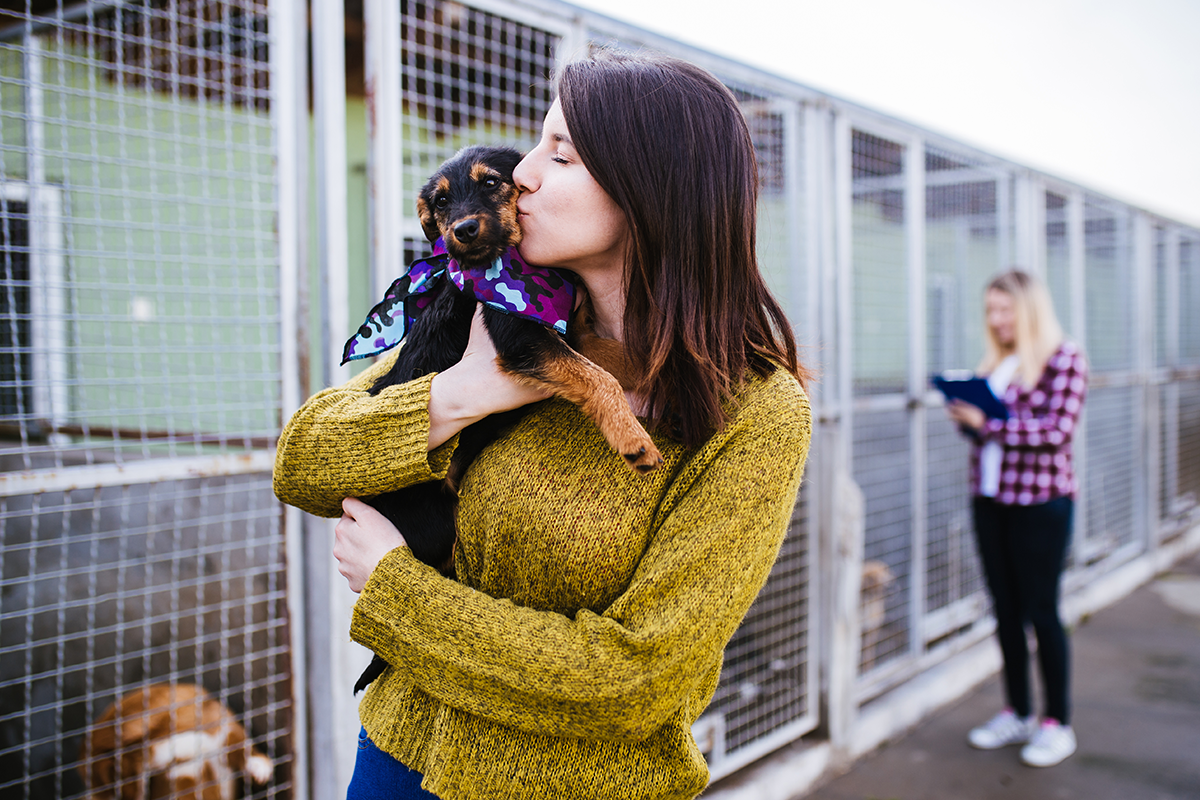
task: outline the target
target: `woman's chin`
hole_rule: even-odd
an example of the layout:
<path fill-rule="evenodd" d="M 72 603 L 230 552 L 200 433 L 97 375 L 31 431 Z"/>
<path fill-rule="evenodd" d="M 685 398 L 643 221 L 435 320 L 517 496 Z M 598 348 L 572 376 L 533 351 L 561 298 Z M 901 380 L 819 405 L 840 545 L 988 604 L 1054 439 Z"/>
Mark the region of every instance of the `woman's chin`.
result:
<path fill-rule="evenodd" d="M 537 259 L 538 253 L 536 248 L 529 248 L 523 243 L 516 246 L 517 251 L 522 260 L 531 265 L 540 266 L 550 266 L 542 262 Z"/>

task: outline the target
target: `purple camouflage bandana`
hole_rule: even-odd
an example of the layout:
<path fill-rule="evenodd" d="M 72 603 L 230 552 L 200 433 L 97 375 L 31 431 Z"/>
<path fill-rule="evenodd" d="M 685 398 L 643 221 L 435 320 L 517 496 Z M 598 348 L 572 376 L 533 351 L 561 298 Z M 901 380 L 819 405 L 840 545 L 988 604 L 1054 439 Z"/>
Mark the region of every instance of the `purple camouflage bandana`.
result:
<path fill-rule="evenodd" d="M 398 345 L 406 335 L 416 317 L 436 298 L 446 276 L 462 291 L 498 310 L 540 323 L 564 335 L 574 306 L 575 288 L 572 274 L 558 270 L 530 266 L 521 259 L 515 248 L 510 248 L 490 265 L 463 267 L 447 253 L 443 239 L 435 241 L 432 255 L 413 262 L 406 273 L 390 286 L 381 302 L 373 307 L 355 335 L 346 342 L 341 363 L 380 354 Z"/>

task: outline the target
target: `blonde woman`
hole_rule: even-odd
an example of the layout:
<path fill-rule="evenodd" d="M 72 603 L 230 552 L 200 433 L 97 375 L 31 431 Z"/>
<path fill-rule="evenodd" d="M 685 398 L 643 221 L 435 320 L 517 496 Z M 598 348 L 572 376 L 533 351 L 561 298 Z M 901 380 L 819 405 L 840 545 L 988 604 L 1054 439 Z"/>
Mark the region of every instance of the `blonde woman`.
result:
<path fill-rule="evenodd" d="M 1043 282 L 1024 272 L 1014 269 L 993 279 L 986 290 L 986 353 L 978 369 L 1008 411 L 1008 420 L 989 418 L 976 406 L 956 401 L 948 405 L 948 415 L 972 436 L 971 477 L 974 521 L 978 547 L 997 622 L 997 634 L 1003 657 L 1007 707 L 985 724 L 970 731 L 969 744 L 982 750 L 1022 743 L 1021 759 L 1026 765 L 1042 767 L 1056 765 L 1076 751 L 1076 738 L 1070 724 L 1068 641 L 1058 611 L 1060 577 L 1070 537 L 1077 484 L 1071 445 L 1086 393 L 1088 368 L 1079 346 L 1065 339 Z M 1045 695 L 1045 713 L 1040 724 L 1032 711 L 1025 623 L 1034 626 Z"/>

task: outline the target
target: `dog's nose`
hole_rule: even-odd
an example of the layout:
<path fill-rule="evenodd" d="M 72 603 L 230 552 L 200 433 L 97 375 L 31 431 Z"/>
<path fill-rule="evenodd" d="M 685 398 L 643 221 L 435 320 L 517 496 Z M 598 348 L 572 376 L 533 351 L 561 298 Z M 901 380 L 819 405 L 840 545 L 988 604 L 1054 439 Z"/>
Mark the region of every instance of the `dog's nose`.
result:
<path fill-rule="evenodd" d="M 471 242 L 479 235 L 479 224 L 477 220 L 473 219 L 469 219 L 457 224 L 454 228 L 454 234 L 457 239 L 462 242 Z"/>

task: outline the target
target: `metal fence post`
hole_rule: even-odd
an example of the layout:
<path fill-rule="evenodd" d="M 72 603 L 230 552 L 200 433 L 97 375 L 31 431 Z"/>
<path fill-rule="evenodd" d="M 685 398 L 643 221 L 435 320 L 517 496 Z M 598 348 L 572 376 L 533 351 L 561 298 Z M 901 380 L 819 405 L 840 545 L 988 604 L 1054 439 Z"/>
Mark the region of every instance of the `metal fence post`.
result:
<path fill-rule="evenodd" d="M 926 301 L 926 260 L 925 143 L 921 136 L 911 136 L 904 142 L 905 221 L 908 321 L 908 351 L 907 400 L 910 440 L 911 466 L 910 496 L 912 527 L 909 618 L 910 622 L 909 650 L 915 658 L 924 651 L 925 639 L 927 511 L 927 442 L 925 396 L 927 384 Z"/>
<path fill-rule="evenodd" d="M 312 0 L 313 75 L 318 205 L 318 233 L 322 299 L 321 372 L 324 386 L 339 385 L 349 377 L 349 368 L 339 366 L 341 342 L 348 331 L 348 200 L 345 47 L 345 10 L 342 0 Z M 334 520 L 307 519 L 306 555 L 311 633 L 310 653 L 311 743 L 313 753 L 329 754 L 333 757 L 312 761 L 312 795 L 319 798 L 343 796 L 353 770 L 356 752 L 357 706 L 349 691 L 370 653 L 346 640 L 354 600 L 331 555 Z"/>
<path fill-rule="evenodd" d="M 832 215 L 827 225 L 832 246 L 829 257 L 822 260 L 832 273 L 827 284 L 826 330 L 832 331 L 836 363 L 834 381 L 827 383 L 833 402 L 822 405 L 833 412 L 827 414 L 825 469 L 832 497 L 829 534 L 824 552 L 828 553 L 828 605 L 823 622 L 830 633 L 827 661 L 826 727 L 835 752 L 849 747 L 857 714 L 856 690 L 860 647 L 858 604 L 864 536 L 865 514 L 863 495 L 854 482 L 852 470 L 853 381 L 852 316 L 852 126 L 848 115 L 834 114 L 832 120 L 831 140 L 826 151 L 831 162 Z"/>
<path fill-rule="evenodd" d="M 1161 459 L 1159 392 L 1154 376 L 1154 313 L 1155 229 L 1149 216 L 1142 212 L 1134 212 L 1132 254 L 1134 352 L 1133 369 L 1136 389 L 1134 423 L 1145 445 L 1139 452 L 1142 462 L 1136 472 L 1139 489 L 1134 496 L 1134 521 L 1144 529 L 1141 540 L 1144 549 L 1153 550 L 1157 540 L 1157 517 L 1155 500 L 1159 491 L 1161 474 L 1157 466 Z"/>
<path fill-rule="evenodd" d="M 404 268 L 404 248 L 402 228 L 398 223 L 403 218 L 402 123 L 402 50 L 400 4 L 394 0 L 367 0 L 364 5 L 364 25 L 368 148 L 370 259 L 370 284 L 373 288 L 371 298 L 380 297 Z"/>
<path fill-rule="evenodd" d="M 307 180 L 307 87 L 308 60 L 306 54 L 307 24 L 297 5 L 290 0 L 272 0 L 269 6 L 271 115 L 276 140 L 277 228 L 280 271 L 281 423 L 299 406 L 306 388 L 307 371 L 300 366 L 308 357 L 305 320 L 307 303 L 301 300 L 307 290 L 305 219 L 308 199 Z M 292 783 L 295 800 L 310 800 L 307 644 L 304 542 L 304 514 L 298 509 L 289 505 L 283 511 L 287 561 L 287 599 L 289 618 L 291 683 L 294 706 L 291 738 L 293 753 Z"/>
<path fill-rule="evenodd" d="M 1071 190 L 1067 196 L 1066 204 L 1071 328 L 1069 333 L 1086 354 L 1087 350 L 1085 223 L 1085 208 L 1083 191 Z M 1074 510 L 1074 537 L 1072 548 L 1077 553 L 1086 552 L 1086 534 L 1088 527 L 1087 488 L 1081 480 Z M 1087 469 L 1088 455 L 1084 433 L 1087 422 L 1087 409 L 1086 402 L 1080 424 L 1073 437 L 1072 446 L 1078 475 Z"/>
<path fill-rule="evenodd" d="M 1176 371 L 1180 363 L 1180 317 L 1181 295 L 1180 254 L 1181 238 L 1179 228 L 1169 227 L 1166 232 L 1164 246 L 1166 253 L 1164 284 L 1160 289 L 1165 297 L 1164 347 L 1159 360 L 1166 383 L 1162 385 L 1162 424 L 1164 447 L 1160 456 L 1164 460 L 1161 479 L 1163 501 L 1157 516 L 1160 521 L 1174 518 L 1178 491 L 1179 455 L 1179 380 Z M 1160 539 L 1163 533 L 1161 525 L 1155 525 Z"/>
<path fill-rule="evenodd" d="M 1014 260 L 1016 265 L 1033 272 L 1034 264 L 1035 238 L 1038 234 L 1034 220 L 1035 199 L 1033 182 L 1027 171 L 1021 171 L 1016 174 L 1014 192 L 1014 231 L 1015 247 Z"/>

